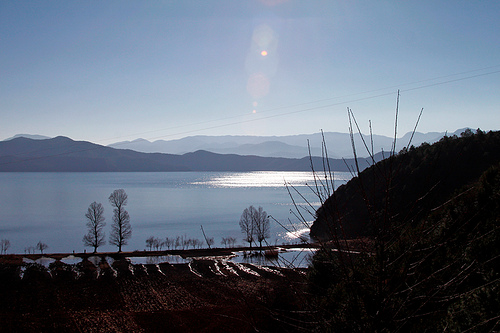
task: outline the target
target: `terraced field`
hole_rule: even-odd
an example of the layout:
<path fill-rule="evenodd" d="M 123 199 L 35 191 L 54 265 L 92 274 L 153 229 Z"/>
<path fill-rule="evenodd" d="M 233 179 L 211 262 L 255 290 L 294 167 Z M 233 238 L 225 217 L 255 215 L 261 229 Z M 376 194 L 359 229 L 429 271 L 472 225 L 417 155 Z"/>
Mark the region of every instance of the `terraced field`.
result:
<path fill-rule="evenodd" d="M 291 331 L 291 327 L 287 323 L 293 312 L 301 308 L 305 274 L 305 270 L 258 266 L 250 264 L 233 263 L 224 259 L 201 259 L 179 264 L 160 263 L 156 264 L 133 264 L 127 259 L 108 260 L 104 258 L 96 263 L 86 259 L 76 264 L 67 264 L 60 260 L 53 261 L 48 268 L 35 263 L 22 264 L 4 263 L 0 265 L 0 332 L 9 332 L 215 332 Z"/>

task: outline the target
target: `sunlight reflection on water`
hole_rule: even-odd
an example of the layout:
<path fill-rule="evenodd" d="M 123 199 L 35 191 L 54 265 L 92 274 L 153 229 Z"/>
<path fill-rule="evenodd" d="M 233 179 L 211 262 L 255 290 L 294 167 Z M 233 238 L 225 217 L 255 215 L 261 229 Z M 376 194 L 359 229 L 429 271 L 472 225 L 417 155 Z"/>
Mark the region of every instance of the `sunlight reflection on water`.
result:
<path fill-rule="evenodd" d="M 314 185 L 314 175 L 310 172 L 201 172 L 183 173 L 153 173 L 0 173 L 0 182 L 5 190 L 0 192 L 0 231 L 2 239 L 9 239 L 12 245 L 9 253 L 25 253 L 40 240 L 48 244 L 51 252 L 58 253 L 84 252 L 82 237 L 86 232 L 84 213 L 89 203 L 94 201 L 101 202 L 106 206 L 105 211 L 107 227 L 106 235 L 109 236 L 109 227 L 112 222 L 111 209 L 106 204 L 109 193 L 118 188 L 124 188 L 129 196 L 128 210 L 132 220 L 133 236 L 126 248 L 131 251 L 144 249 L 145 240 L 152 235 L 161 238 L 183 236 L 194 239 L 202 239 L 200 224 L 204 227 L 206 233 L 219 245 L 223 237 L 232 237 L 237 240 L 236 245 L 243 245 L 242 234 L 238 223 L 243 210 L 250 205 L 257 207 L 262 206 L 272 218 L 269 244 L 278 244 L 303 242 L 298 235 L 286 234 L 308 228 L 320 203 L 316 194 L 306 184 Z M 349 173 L 335 172 L 335 187 L 344 184 L 350 177 Z M 98 249 L 104 252 L 114 252 L 117 248 L 108 243 Z M 289 192 L 284 186 L 285 181 L 293 185 Z M 70 263 L 74 261 L 69 258 L 65 258 Z"/>
<path fill-rule="evenodd" d="M 312 257 L 316 251 L 316 249 L 300 248 L 296 248 L 294 249 L 286 249 L 288 250 L 281 249 L 277 257 L 255 256 L 245 256 L 245 252 L 235 252 L 235 257 L 231 258 L 230 262 L 231 261 L 239 263 L 243 263 L 252 264 L 260 266 L 289 267 L 287 268 L 304 268 L 308 267 L 311 261 Z"/>
<path fill-rule="evenodd" d="M 314 183 L 314 177 L 312 173 L 308 172 L 286 172 L 264 171 L 258 171 L 256 172 L 238 172 L 227 174 L 223 174 L 219 176 L 214 176 L 207 179 L 193 182 L 196 185 L 202 185 L 211 187 L 224 188 L 249 187 L 277 187 L 284 186 L 286 183 L 293 184 L 293 186 L 304 186 Z M 341 185 L 348 179 L 347 176 L 343 175 L 339 178 L 336 173 L 337 186 Z"/>

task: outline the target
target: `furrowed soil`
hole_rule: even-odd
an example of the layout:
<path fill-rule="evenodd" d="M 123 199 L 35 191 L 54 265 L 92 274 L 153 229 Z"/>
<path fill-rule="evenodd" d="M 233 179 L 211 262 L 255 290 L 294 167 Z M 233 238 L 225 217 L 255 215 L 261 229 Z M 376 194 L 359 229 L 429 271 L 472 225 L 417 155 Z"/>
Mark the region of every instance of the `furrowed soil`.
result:
<path fill-rule="evenodd" d="M 47 268 L 38 264 L 27 264 L 14 257 L 4 257 L 0 266 L 0 332 L 255 332 L 293 332 L 293 313 L 303 307 L 305 294 L 305 270 L 255 266 L 251 264 L 240 264 L 217 258 L 193 260 L 188 264 L 132 264 L 124 258 L 117 258 L 110 263 L 104 259 L 96 265 L 85 258 L 78 264 L 70 265 L 57 260 Z"/>

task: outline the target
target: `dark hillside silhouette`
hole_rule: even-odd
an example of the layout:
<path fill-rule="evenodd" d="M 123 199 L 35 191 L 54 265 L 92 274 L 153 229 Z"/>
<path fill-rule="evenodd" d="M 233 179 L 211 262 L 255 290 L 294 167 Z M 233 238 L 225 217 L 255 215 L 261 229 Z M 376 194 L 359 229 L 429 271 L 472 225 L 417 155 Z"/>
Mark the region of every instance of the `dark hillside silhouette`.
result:
<path fill-rule="evenodd" d="M 371 226 L 374 218 L 382 216 L 382 211 L 388 207 L 390 215 L 400 220 L 412 220 L 447 201 L 456 190 L 478 179 L 481 174 L 491 166 L 500 163 L 500 132 L 494 132 L 473 134 L 467 131 L 460 137 L 445 137 L 433 145 L 423 144 L 417 148 L 403 149 L 399 154 L 368 168 L 336 191 L 317 212 L 317 218 L 311 229 L 311 236 L 318 238 L 328 238 L 332 227 L 325 218 L 329 212 L 339 211 L 346 237 L 369 236 L 373 231 Z M 391 192 L 387 198 L 385 190 L 389 180 Z"/>
<path fill-rule="evenodd" d="M 309 273 L 312 319 L 305 318 L 319 331 L 381 332 L 419 332 L 424 328 L 430 331 L 477 332 L 490 332 L 499 330 L 500 297 L 498 292 L 500 276 L 500 133 L 465 130 L 460 137 L 446 137 L 433 145 L 424 145 L 406 150 L 371 167 L 336 191 L 317 212 L 318 217 L 311 231 L 313 235 L 328 242 L 321 241 L 322 247 L 315 255 Z"/>

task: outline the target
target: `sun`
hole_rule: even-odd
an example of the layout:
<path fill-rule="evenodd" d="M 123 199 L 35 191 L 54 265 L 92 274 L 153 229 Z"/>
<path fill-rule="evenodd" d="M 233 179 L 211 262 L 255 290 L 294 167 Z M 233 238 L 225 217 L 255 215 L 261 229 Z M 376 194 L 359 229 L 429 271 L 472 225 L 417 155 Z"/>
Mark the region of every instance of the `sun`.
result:
<path fill-rule="evenodd" d="M 261 51 L 261 53 L 262 56 L 267 56 L 268 54 L 269 53 L 265 50 Z"/>

